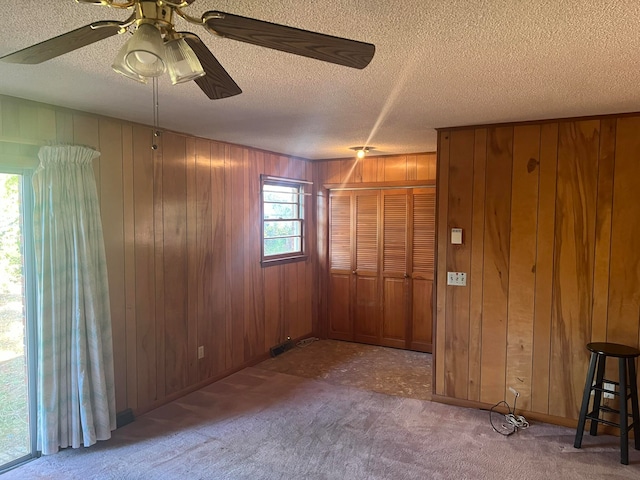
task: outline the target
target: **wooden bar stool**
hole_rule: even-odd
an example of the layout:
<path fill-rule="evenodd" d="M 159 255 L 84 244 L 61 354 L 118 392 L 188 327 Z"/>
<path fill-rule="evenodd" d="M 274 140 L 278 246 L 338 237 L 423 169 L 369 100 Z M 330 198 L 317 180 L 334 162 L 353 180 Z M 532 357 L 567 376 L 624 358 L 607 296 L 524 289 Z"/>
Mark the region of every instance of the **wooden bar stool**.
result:
<path fill-rule="evenodd" d="M 635 449 L 640 451 L 640 417 L 638 403 L 638 393 L 636 377 L 635 358 L 640 356 L 640 350 L 624 345 L 613 343 L 600 342 L 587 344 L 587 349 L 592 352 L 585 385 L 581 409 L 574 444 L 574 448 L 580 448 L 586 421 L 591 419 L 590 435 L 596 436 L 598 423 L 620 428 L 621 463 L 628 466 L 628 436 L 629 430 L 633 429 L 634 435 Z M 619 382 L 604 379 L 605 366 L 607 357 L 618 358 L 619 368 Z M 619 410 L 600 405 L 604 392 L 619 396 L 620 402 Z M 619 424 L 600 418 L 600 412 L 613 413 L 619 415 Z M 618 391 L 604 389 L 603 383 L 618 385 Z M 594 394 L 593 407 L 589 413 L 588 408 L 592 390 Z M 628 413 L 628 399 L 631 399 L 631 413 Z M 628 422 L 629 417 L 633 418 L 630 426 Z"/>

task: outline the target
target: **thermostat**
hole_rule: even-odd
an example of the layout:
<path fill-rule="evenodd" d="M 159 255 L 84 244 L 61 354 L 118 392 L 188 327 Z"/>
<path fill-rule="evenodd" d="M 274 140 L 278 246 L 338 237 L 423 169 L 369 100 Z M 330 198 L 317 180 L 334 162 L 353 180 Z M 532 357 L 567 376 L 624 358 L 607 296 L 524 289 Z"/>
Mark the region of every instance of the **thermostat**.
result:
<path fill-rule="evenodd" d="M 451 231 L 451 244 L 458 245 L 459 245 L 463 243 L 462 238 L 462 232 L 463 234 L 462 228 L 452 228 Z"/>

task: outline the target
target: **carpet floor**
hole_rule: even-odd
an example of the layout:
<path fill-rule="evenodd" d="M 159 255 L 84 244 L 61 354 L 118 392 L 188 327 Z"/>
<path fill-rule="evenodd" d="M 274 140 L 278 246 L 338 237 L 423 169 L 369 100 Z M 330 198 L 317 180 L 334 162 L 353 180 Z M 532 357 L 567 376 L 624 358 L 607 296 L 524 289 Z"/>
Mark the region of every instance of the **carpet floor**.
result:
<path fill-rule="evenodd" d="M 66 450 L 54 455 L 40 458 L 6 473 L 2 479 L 392 479 L 623 479 L 640 478 L 640 452 L 630 449 L 630 466 L 619 465 L 619 438 L 610 436 L 584 437 L 582 449 L 573 449 L 574 429 L 538 423 L 509 437 L 498 435 L 489 425 L 487 412 L 434 403 L 427 400 L 387 394 L 348 385 L 276 371 L 269 364 L 246 369 L 140 417 L 134 422 L 114 432 L 112 439 L 86 449 Z"/>

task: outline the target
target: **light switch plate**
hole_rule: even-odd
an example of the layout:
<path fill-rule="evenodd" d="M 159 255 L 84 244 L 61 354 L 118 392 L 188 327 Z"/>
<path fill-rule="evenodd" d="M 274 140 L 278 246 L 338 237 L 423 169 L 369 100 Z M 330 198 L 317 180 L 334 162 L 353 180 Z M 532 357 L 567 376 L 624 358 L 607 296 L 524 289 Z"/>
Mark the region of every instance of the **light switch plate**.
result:
<path fill-rule="evenodd" d="M 456 286 L 466 286 L 466 272 L 447 272 L 447 285 Z"/>

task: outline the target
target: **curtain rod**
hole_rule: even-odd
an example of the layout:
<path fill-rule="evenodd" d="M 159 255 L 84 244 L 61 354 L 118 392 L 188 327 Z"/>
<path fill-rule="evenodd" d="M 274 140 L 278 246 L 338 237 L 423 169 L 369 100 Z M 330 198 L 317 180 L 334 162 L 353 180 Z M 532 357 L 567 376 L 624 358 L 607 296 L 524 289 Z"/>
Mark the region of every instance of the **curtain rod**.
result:
<path fill-rule="evenodd" d="M 277 181 L 286 183 L 305 184 L 309 185 L 313 185 L 313 182 L 304 180 L 293 179 L 267 175 L 264 175 L 264 178 L 268 180 Z"/>

